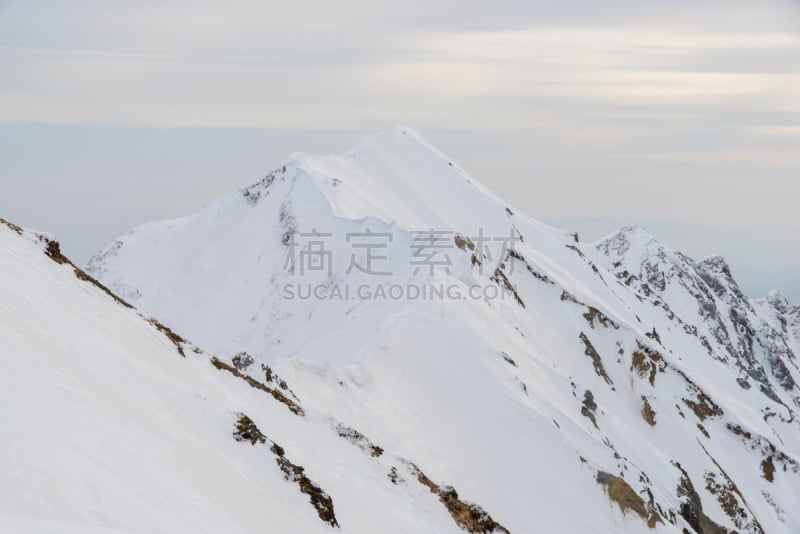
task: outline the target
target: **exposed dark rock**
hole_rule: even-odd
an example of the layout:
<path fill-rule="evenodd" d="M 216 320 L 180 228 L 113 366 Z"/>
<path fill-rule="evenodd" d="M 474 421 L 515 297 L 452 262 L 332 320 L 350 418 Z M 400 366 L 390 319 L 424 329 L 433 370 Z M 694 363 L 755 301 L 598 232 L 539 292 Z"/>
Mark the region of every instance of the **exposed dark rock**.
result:
<path fill-rule="evenodd" d="M 234 367 L 239 371 L 245 371 L 256 361 L 251 355 L 246 352 L 240 352 L 235 355 L 231 360 Z"/>
<path fill-rule="evenodd" d="M 681 471 L 682 475 L 680 482 L 677 489 L 677 495 L 684 499 L 679 508 L 679 513 L 683 518 L 694 530 L 697 534 L 729 534 L 728 530 L 712 520 L 704 513 L 702 502 L 687 472 L 676 462 L 672 463 Z"/>
<path fill-rule="evenodd" d="M 504 360 L 511 365 L 515 367 L 517 367 L 517 365 L 515 361 L 506 353 L 501 351 L 501 355 Z"/>
<path fill-rule="evenodd" d="M 490 277 L 491 280 L 505 288 L 509 292 L 513 295 L 516 301 L 521 307 L 526 308 L 524 303 L 518 294 L 515 288 L 500 268 L 496 268 L 494 272 L 493 276 Z"/>
<path fill-rule="evenodd" d="M 234 433 L 234 438 L 238 441 L 242 442 L 243 441 L 249 442 L 253 445 L 266 443 L 266 436 L 261 432 L 253 421 L 248 416 L 240 413 L 236 425 Z"/>
<path fill-rule="evenodd" d="M 642 497 L 636 493 L 634 489 L 622 478 L 603 471 L 598 471 L 596 478 L 597 482 L 603 485 L 610 500 L 618 505 L 622 512 L 632 511 L 646 522 L 649 528 L 655 528 L 656 523 L 663 521 L 654 507 L 648 507 Z"/>
<path fill-rule="evenodd" d="M 324 491 L 307 476 L 303 467 L 293 463 L 286 457 L 285 449 L 267 437 L 247 415 L 240 413 L 238 417 L 233 435 L 238 442 L 248 442 L 255 446 L 270 443 L 270 451 L 274 454 L 276 462 L 285 479 L 297 484 L 301 492 L 308 495 L 311 504 L 315 509 L 321 520 L 333 527 L 340 527 L 335 515 L 333 502 L 330 496 Z"/>
<path fill-rule="evenodd" d="M 597 323 L 609 328 L 619 329 L 619 325 L 595 307 L 587 305 L 588 311 L 582 315 L 587 321 L 594 328 Z"/>
<path fill-rule="evenodd" d="M 631 372 L 635 372 L 639 376 L 643 378 L 647 376 L 651 386 L 654 386 L 657 374 L 666 370 L 667 365 L 662 356 L 658 352 L 654 351 L 645 345 L 638 343 L 637 350 L 633 353 L 631 363 Z"/>
<path fill-rule="evenodd" d="M 238 378 L 242 380 L 255 389 L 258 389 L 267 393 L 280 402 L 287 406 L 290 411 L 296 415 L 303 416 L 304 411 L 297 403 L 290 399 L 279 390 L 269 387 L 249 376 L 239 371 L 234 367 L 223 362 L 214 356 L 211 360 L 212 365 L 217 369 L 226 371 Z"/>
<path fill-rule="evenodd" d="M 296 483 L 299 487 L 301 492 L 308 495 L 311 504 L 315 509 L 321 520 L 333 527 L 340 527 L 336 517 L 332 498 L 306 475 L 303 467 L 293 463 L 286 457 L 284 449 L 277 444 L 273 442 L 271 449 L 276 458 L 276 462 L 283 473 L 286 480 Z"/>
<path fill-rule="evenodd" d="M 158 321 L 153 318 L 151 318 L 147 321 L 154 326 L 162 333 L 175 345 L 176 349 L 181 355 L 185 357 L 185 353 L 183 348 L 183 344 L 187 343 L 186 340 Z"/>
<path fill-rule="evenodd" d="M 374 457 L 379 457 L 384 453 L 384 449 L 372 443 L 362 434 L 356 430 L 340 423 L 336 427 L 337 434 L 341 437 L 356 445 L 367 453 Z"/>
<path fill-rule="evenodd" d="M 455 488 L 445 485 L 441 486 L 436 484 L 429 478 L 414 464 L 410 464 L 411 470 L 421 484 L 428 487 L 430 491 L 438 496 L 440 501 L 447 509 L 454 521 L 461 529 L 474 534 L 510 534 L 509 530 L 496 521 L 484 510 L 476 504 L 461 500 Z"/>
<path fill-rule="evenodd" d="M 790 471 L 794 473 L 800 472 L 800 467 L 795 459 L 778 449 L 776 445 L 762 435 L 754 434 L 738 425 L 731 423 L 727 423 L 726 428 L 736 435 L 741 437 L 744 444 L 754 451 L 759 451 L 763 459 L 760 465 L 763 477 L 769 482 L 773 482 L 776 470 L 776 464 L 780 467 L 782 471 Z"/>
<path fill-rule="evenodd" d="M 652 408 L 648 400 L 645 396 L 642 396 L 643 405 L 641 413 L 646 422 L 651 426 L 656 426 L 656 421 L 655 417 L 656 413 Z"/>
<path fill-rule="evenodd" d="M 242 195 L 250 205 L 255 206 L 261 198 L 269 194 L 269 191 L 271 186 L 277 177 L 282 177 L 285 173 L 285 166 L 280 169 L 273 171 L 258 182 L 241 190 Z"/>
<path fill-rule="evenodd" d="M 597 375 L 603 378 L 610 385 L 614 384 L 604 368 L 602 358 L 597 351 L 587 336 L 582 331 L 579 336 L 585 347 L 584 353 L 592 359 L 594 368 Z"/>
<path fill-rule="evenodd" d="M 454 237 L 454 242 L 456 246 L 463 251 L 465 251 L 468 249 L 471 251 L 475 251 L 475 244 L 471 240 L 471 239 L 460 234 L 456 233 Z"/>
<path fill-rule="evenodd" d="M 586 417 L 590 419 L 595 427 L 599 429 L 596 420 L 595 411 L 597 407 L 593 394 L 589 389 L 584 392 L 584 397 L 581 408 L 581 414 Z"/>
<path fill-rule="evenodd" d="M 11 223 L 12 222 L 5 220 L 7 219 L 0 218 L 0 224 L 2 224 L 6 226 L 18 234 L 21 235 L 23 234 L 23 229 L 15 224 Z"/>

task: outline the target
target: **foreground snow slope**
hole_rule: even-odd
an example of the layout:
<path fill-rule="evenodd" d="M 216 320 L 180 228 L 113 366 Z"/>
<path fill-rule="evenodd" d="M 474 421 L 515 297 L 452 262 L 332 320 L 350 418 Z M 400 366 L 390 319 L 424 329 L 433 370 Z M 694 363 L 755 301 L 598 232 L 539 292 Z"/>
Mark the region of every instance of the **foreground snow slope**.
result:
<path fill-rule="evenodd" d="M 430 486 L 442 484 L 435 466 L 418 465 L 374 446 L 360 433 L 310 409 L 270 370 L 253 365 L 242 371 L 197 349 L 156 321 L 148 320 L 105 291 L 59 253 L 57 244 L 46 236 L 21 229 L 0 219 L 0 404 L 0 451 L 0 532 L 58 534 L 332 532 L 460 532 L 459 526 Z M 428 486 L 419 481 L 418 469 L 427 476 Z M 480 508 L 462 504 L 462 508 L 480 513 Z"/>

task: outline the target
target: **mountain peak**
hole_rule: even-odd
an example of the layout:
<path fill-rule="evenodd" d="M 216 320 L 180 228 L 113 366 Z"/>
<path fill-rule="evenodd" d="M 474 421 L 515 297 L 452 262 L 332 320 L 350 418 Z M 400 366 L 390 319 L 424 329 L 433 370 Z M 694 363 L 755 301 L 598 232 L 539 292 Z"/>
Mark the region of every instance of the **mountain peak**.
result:
<path fill-rule="evenodd" d="M 719 290 L 717 282 L 724 282 L 724 284 L 734 290 L 737 294 L 741 295 L 741 291 L 732 275 L 730 267 L 725 259 L 720 255 L 713 255 L 702 258 L 697 264 L 699 272 L 708 283 L 717 290 Z M 712 279 L 718 281 L 712 283 Z"/>
<path fill-rule="evenodd" d="M 638 225 L 624 225 L 612 233 L 610 237 L 617 237 L 620 239 L 624 239 L 627 241 L 646 243 L 657 239 L 643 227 Z"/>
<path fill-rule="evenodd" d="M 607 237 L 601 239 L 594 243 L 594 247 L 615 261 L 619 261 L 623 258 L 639 261 L 646 257 L 656 253 L 664 248 L 662 244 L 651 234 L 642 227 L 635 225 L 627 225 L 621 227 Z"/>
<path fill-rule="evenodd" d="M 428 158 L 440 165 L 445 165 L 452 168 L 451 170 L 458 170 L 459 174 L 463 173 L 450 158 L 431 143 L 419 132 L 407 125 L 396 125 L 391 128 L 362 137 L 356 145 L 342 155 L 343 158 L 356 160 L 371 157 L 383 158 L 395 160 L 402 158 L 406 159 L 411 158 L 415 159 Z"/>
<path fill-rule="evenodd" d="M 303 180 L 310 180 L 316 189 L 323 194 L 336 216 L 352 220 L 375 217 L 409 230 L 434 229 L 444 230 L 467 229 L 474 224 L 476 213 L 487 214 L 492 223 L 488 230 L 504 230 L 508 220 L 505 203 L 457 165 L 454 161 L 423 138 L 421 134 L 407 126 L 400 125 L 362 138 L 356 146 L 340 155 L 317 155 L 295 152 L 283 170 Z"/>
<path fill-rule="evenodd" d="M 789 305 L 788 299 L 778 290 L 770 290 L 767 295 L 766 298 L 767 301 L 776 305 L 787 306 Z"/>
<path fill-rule="evenodd" d="M 444 155 L 423 137 L 421 133 L 414 129 L 408 126 L 398 124 L 388 129 L 367 135 L 361 138 L 358 144 L 346 153 L 349 154 L 371 149 L 376 150 L 401 150 L 404 144 L 406 148 L 412 145 L 416 145 L 446 159 Z"/>
<path fill-rule="evenodd" d="M 730 269 L 728 264 L 724 257 L 720 255 L 711 255 L 702 258 L 699 263 L 705 267 L 721 271 L 730 274 Z"/>

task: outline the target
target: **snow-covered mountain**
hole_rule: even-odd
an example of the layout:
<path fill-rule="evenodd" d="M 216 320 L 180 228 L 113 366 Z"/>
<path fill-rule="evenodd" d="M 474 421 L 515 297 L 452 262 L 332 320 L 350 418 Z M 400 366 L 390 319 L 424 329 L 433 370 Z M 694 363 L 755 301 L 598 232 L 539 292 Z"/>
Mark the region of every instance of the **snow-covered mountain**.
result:
<path fill-rule="evenodd" d="M 70 264 L 49 261 L 50 239 L 1 225 L 0 347 L 10 347 L 9 399 L 26 399 L 12 424 L 36 434 L 17 437 L 1 495 L 11 495 L 0 514 L 142 532 L 487 532 L 799 532 L 800 496 L 800 310 L 776 293 L 756 302 L 743 295 L 722 258 L 691 259 L 664 246 L 640 228 L 628 227 L 595 244 L 542 224 L 503 202 L 409 128 L 399 127 L 368 138 L 343 156 L 293 155 L 286 165 L 192 216 L 139 226 L 92 258 L 86 270 L 125 301 L 117 301 Z M 52 432 L 71 455 L 51 464 L 36 463 L 61 448 L 40 438 Z M 294 466 L 302 466 L 316 491 L 300 478 Z M 54 489 L 41 497 L 38 485 Z"/>

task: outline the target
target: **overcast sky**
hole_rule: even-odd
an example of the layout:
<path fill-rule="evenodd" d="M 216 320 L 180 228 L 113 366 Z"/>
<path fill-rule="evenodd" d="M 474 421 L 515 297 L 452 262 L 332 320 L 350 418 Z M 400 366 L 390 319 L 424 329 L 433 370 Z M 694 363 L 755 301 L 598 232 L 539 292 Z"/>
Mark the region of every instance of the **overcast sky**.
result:
<path fill-rule="evenodd" d="M 723 253 L 747 291 L 756 297 L 774 286 L 800 304 L 800 6 L 794 0 L 648 1 L 415 0 L 261 1 L 0 0 L 0 216 L 57 235 L 68 253 L 81 262 L 115 236 L 138 223 L 192 213 L 222 195 L 255 180 L 295 151 L 339 153 L 365 133 L 400 123 L 412 125 L 494 191 L 527 213 L 595 239 L 624 223 L 641 224 L 667 244 L 697 257 Z"/>

